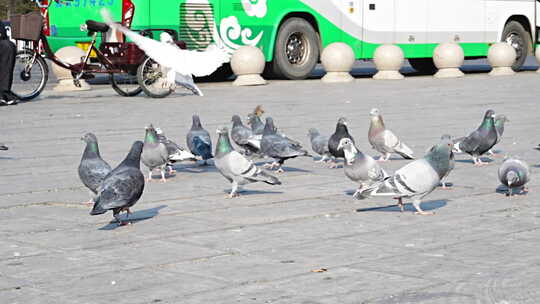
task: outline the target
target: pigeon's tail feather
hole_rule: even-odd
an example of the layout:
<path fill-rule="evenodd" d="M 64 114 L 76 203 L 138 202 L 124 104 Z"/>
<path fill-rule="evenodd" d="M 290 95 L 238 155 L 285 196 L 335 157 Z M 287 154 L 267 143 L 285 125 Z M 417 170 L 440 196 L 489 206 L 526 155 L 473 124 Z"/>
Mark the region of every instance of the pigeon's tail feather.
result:
<path fill-rule="evenodd" d="M 0 144 L 0 150 L 8 150 L 8 147 L 6 145 L 2 144 Z"/>
<path fill-rule="evenodd" d="M 108 211 L 105 209 L 103 209 L 99 203 L 99 195 L 96 199 L 95 203 L 91 211 L 90 210 L 90 215 L 98 215 L 106 213 Z"/>
<path fill-rule="evenodd" d="M 282 184 L 280 180 L 276 177 L 263 170 L 260 170 L 262 171 L 258 174 L 262 177 L 264 177 L 263 182 L 272 185 L 280 185 Z"/>
<path fill-rule="evenodd" d="M 390 176 L 381 182 L 375 183 L 371 186 L 361 190 L 359 194 L 364 197 L 383 196 L 404 196 L 395 185 L 394 177 Z"/>
<path fill-rule="evenodd" d="M 190 160 L 194 160 L 196 159 L 195 155 L 194 155 L 188 151 L 179 149 L 174 153 L 169 156 L 169 160 L 173 162 L 180 161 Z"/>
<path fill-rule="evenodd" d="M 301 150 L 302 153 L 304 153 L 300 156 L 313 157 L 313 155 L 312 155 L 306 150 Z"/>
<path fill-rule="evenodd" d="M 402 142 L 401 141 L 397 148 L 395 148 L 395 152 L 401 156 L 406 159 L 414 159 L 413 153 L 414 154 L 413 150 L 406 145 Z"/>
<path fill-rule="evenodd" d="M 200 140 L 195 143 L 195 148 L 197 152 L 197 154 L 201 156 L 204 160 L 213 158 L 211 147 L 210 145 L 201 140 Z"/>
<path fill-rule="evenodd" d="M 533 149 L 540 151 L 540 144 L 539 146 L 537 146 Z"/>
<path fill-rule="evenodd" d="M 413 159 L 415 159 L 413 158 L 415 157 L 410 154 L 405 153 L 400 151 L 394 151 L 402 157 L 406 159 L 412 160 Z"/>

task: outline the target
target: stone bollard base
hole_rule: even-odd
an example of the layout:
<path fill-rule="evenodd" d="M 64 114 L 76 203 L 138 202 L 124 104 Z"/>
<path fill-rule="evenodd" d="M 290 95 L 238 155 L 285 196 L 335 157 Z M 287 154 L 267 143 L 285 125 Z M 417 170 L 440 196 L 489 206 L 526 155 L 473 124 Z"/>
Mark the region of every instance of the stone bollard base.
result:
<path fill-rule="evenodd" d="M 354 78 L 348 73 L 350 72 L 327 72 L 329 73 L 325 74 L 321 80 L 326 83 L 345 83 L 354 81 Z"/>
<path fill-rule="evenodd" d="M 398 71 L 392 71 L 386 70 L 388 71 L 380 71 L 376 73 L 373 77 L 373 79 L 380 80 L 399 80 L 404 79 L 404 76 Z"/>
<path fill-rule="evenodd" d="M 513 71 L 511 67 L 494 67 L 490 73 L 487 75 L 492 76 L 509 76 L 514 75 L 516 74 L 514 70 Z"/>
<path fill-rule="evenodd" d="M 439 69 L 437 73 L 433 76 L 436 78 L 457 78 L 462 77 L 465 75 L 464 74 L 460 69 L 456 68 L 442 68 L 444 69 Z"/>
<path fill-rule="evenodd" d="M 60 79 L 58 84 L 53 88 L 53 90 L 58 92 L 79 91 L 84 91 L 91 90 L 91 87 L 85 80 L 81 79 L 80 81 L 81 87 L 78 87 L 74 85 L 73 79 Z"/>
<path fill-rule="evenodd" d="M 267 81 L 258 74 L 242 74 L 244 75 L 239 75 L 233 83 L 234 86 L 249 86 L 266 85 Z"/>

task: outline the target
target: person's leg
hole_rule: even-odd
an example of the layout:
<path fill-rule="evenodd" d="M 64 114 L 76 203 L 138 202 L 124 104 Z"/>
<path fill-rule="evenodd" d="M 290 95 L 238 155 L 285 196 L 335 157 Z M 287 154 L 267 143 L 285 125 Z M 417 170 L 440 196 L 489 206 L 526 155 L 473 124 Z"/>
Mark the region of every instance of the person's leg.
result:
<path fill-rule="evenodd" d="M 16 54 L 16 46 L 13 42 L 9 41 L 8 40 L 10 49 L 9 50 L 11 55 L 9 59 L 8 57 L 8 66 L 10 69 L 9 77 L 8 82 L 9 87 L 8 88 L 10 92 L 11 90 L 11 89 L 13 81 L 13 73 L 15 64 Z"/>
<path fill-rule="evenodd" d="M 9 91 L 11 88 L 11 84 L 10 80 L 12 79 L 12 62 L 14 62 L 12 45 L 11 41 L 5 40 L 0 40 L 0 94 L 2 94 L 6 91 Z"/>
<path fill-rule="evenodd" d="M 13 81 L 13 71 L 15 63 L 16 55 L 16 48 L 15 44 L 8 40 L 0 40 L 0 99 L 4 100 L 4 103 L 9 105 L 12 104 L 16 104 L 19 99 L 19 97 L 12 92 L 11 89 Z"/>

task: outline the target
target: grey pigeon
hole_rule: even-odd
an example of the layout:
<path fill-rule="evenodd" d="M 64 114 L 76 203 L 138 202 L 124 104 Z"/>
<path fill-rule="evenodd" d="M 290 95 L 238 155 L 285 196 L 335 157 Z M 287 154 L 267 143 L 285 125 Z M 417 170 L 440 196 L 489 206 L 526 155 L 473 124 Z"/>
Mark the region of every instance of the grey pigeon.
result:
<path fill-rule="evenodd" d="M 328 160 L 332 160 L 332 156 L 329 151 L 328 144 L 329 138 L 326 136 L 321 135 L 319 131 L 314 128 L 312 128 L 308 130 L 308 137 L 310 138 L 311 146 L 313 151 L 321 156 L 321 159 L 317 162 L 324 162 Z"/>
<path fill-rule="evenodd" d="M 238 195 L 238 190 L 239 186 L 256 182 L 263 182 L 272 185 L 278 185 L 282 183 L 274 176 L 259 168 L 250 160 L 243 155 L 233 149 L 229 139 L 228 128 L 222 128 L 218 130 L 219 136 L 216 149 L 214 162 L 216 167 L 223 176 L 232 183 L 232 188 L 229 197 L 232 198 Z"/>
<path fill-rule="evenodd" d="M 271 168 L 278 167 L 277 172 L 280 173 L 284 172 L 282 168 L 283 163 L 288 159 L 300 156 L 306 156 L 310 157 L 309 153 L 305 150 L 296 142 L 290 140 L 278 134 L 274 125 L 272 117 L 267 117 L 262 139 L 261 144 L 261 151 L 264 155 L 279 160 L 270 165 Z"/>
<path fill-rule="evenodd" d="M 167 147 L 159 141 L 157 133 L 152 124 L 151 124 L 146 127 L 146 132 L 144 142 L 144 146 L 141 157 L 141 160 L 146 167 L 148 167 L 149 171 L 148 181 L 152 181 L 152 173 L 154 169 L 159 168 L 162 182 L 166 182 L 165 175 L 165 168 L 169 160 L 169 155 Z"/>
<path fill-rule="evenodd" d="M 8 146 L 4 145 L 6 144 L 0 143 L 0 150 L 8 150 Z"/>
<path fill-rule="evenodd" d="M 517 188 L 522 192 L 527 192 L 528 190 L 525 186 L 530 180 L 530 174 L 531 174 L 529 165 L 525 162 L 521 160 L 514 158 L 509 158 L 504 160 L 500 167 L 498 171 L 498 176 L 501 183 L 508 188 L 507 196 L 512 196 L 514 192 L 513 190 Z"/>
<path fill-rule="evenodd" d="M 259 116 L 257 116 L 254 114 L 248 114 L 248 126 L 249 124 L 251 128 L 254 133 L 254 134 L 258 135 L 262 135 L 262 134 L 264 130 L 264 124 L 261 120 Z"/>
<path fill-rule="evenodd" d="M 339 144 L 338 148 L 343 149 L 345 157 L 344 170 L 346 176 L 354 182 L 359 183 L 359 187 L 353 195 L 353 197 L 361 199 L 360 192 L 371 188 L 373 185 L 381 182 L 388 176 L 384 170 L 380 167 L 379 163 L 370 156 L 363 153 L 357 149 L 351 139 L 347 138 L 342 138 Z"/>
<path fill-rule="evenodd" d="M 187 134 L 186 139 L 187 145 L 189 149 L 194 155 L 199 156 L 203 159 L 205 165 L 207 164 L 207 160 L 213 158 L 212 151 L 212 144 L 210 136 L 208 132 L 202 127 L 200 119 L 198 115 L 192 115 L 192 124 L 191 128 Z"/>
<path fill-rule="evenodd" d="M 102 159 L 100 155 L 97 138 L 93 133 L 87 133 L 80 139 L 86 142 L 86 146 L 81 159 L 78 169 L 78 173 L 81 181 L 94 195 L 97 193 L 99 187 L 105 178 L 111 171 L 112 169 L 109 164 Z M 90 201 L 84 203 L 92 203 L 92 199 Z"/>
<path fill-rule="evenodd" d="M 385 125 L 379 110 L 374 108 L 370 111 L 371 121 L 370 127 L 368 133 L 368 138 L 369 142 L 375 150 L 381 153 L 380 161 L 387 161 L 392 153 L 396 153 L 406 159 L 414 159 L 413 154 L 414 152 L 391 131 L 385 128 Z"/>
<path fill-rule="evenodd" d="M 488 110 L 485 114 L 481 125 L 473 132 L 461 140 L 454 143 L 454 149 L 471 155 L 475 166 L 480 166 L 484 164 L 480 158 L 484 154 L 490 150 L 497 142 L 498 137 L 498 133 L 495 127 L 494 120 L 495 114 L 493 110 Z"/>
<path fill-rule="evenodd" d="M 119 225 L 123 224 L 120 218 L 120 214 L 123 210 L 127 212 L 127 217 L 131 213 L 129 208 L 133 206 L 140 198 L 143 192 L 145 181 L 144 176 L 140 170 L 140 163 L 141 153 L 143 149 L 143 142 L 137 140 L 132 146 L 126 158 L 113 170 L 106 176 L 98 191 L 93 208 L 90 213 L 92 215 L 97 215 L 105 213 L 109 210 L 113 210 L 113 216 Z"/>
<path fill-rule="evenodd" d="M 261 115 L 266 111 L 263 110 L 261 105 L 258 105 L 254 110 L 252 113 L 248 114 L 248 124 L 251 128 L 254 133 L 254 134 L 258 135 L 262 135 L 262 134 L 264 130 L 264 124 L 261 119 Z"/>
<path fill-rule="evenodd" d="M 409 163 L 395 172 L 394 175 L 388 177 L 382 182 L 364 191 L 361 191 L 360 195 L 368 197 L 385 196 L 390 196 L 398 199 L 398 204 L 403 212 L 403 198 L 413 198 L 413 205 L 417 211 L 416 214 L 426 215 L 432 213 L 423 211 L 420 207 L 421 199 L 433 191 L 439 185 L 442 178 L 449 174 L 450 162 L 453 154 L 452 149 L 452 142 L 447 139 L 443 139 L 437 145 L 433 146 L 427 154 L 422 158 Z"/>
<path fill-rule="evenodd" d="M 255 135 L 253 131 L 245 126 L 243 124 L 240 117 L 237 115 L 233 115 L 232 119 L 233 125 L 231 132 L 231 139 L 240 147 L 245 151 L 247 155 L 256 154 L 260 153 L 260 143 L 262 139 L 262 135 Z"/>
<path fill-rule="evenodd" d="M 344 158 L 344 153 L 342 149 L 338 149 L 339 143 L 343 138 L 350 138 L 354 145 L 354 140 L 348 131 L 348 122 L 346 118 L 342 117 L 338 119 L 335 131 L 330 137 L 328 143 L 328 148 L 331 155 L 336 158 Z M 337 167 L 337 165 L 334 161 L 331 165 L 331 167 Z"/>
<path fill-rule="evenodd" d="M 449 160 L 447 171 L 444 177 L 442 178 L 441 179 L 441 187 L 446 190 L 446 189 L 450 189 L 449 188 L 445 182 L 446 177 L 447 177 L 454 168 L 455 166 L 455 160 L 453 152 L 452 155 L 450 157 L 450 162 Z M 446 134 L 441 136 L 441 141 L 449 141 L 453 143 L 452 138 L 450 135 Z"/>
<path fill-rule="evenodd" d="M 169 169 L 169 173 L 173 173 L 176 171 L 172 169 L 172 163 L 179 162 L 188 160 L 192 161 L 196 161 L 195 155 L 194 155 L 186 149 L 180 146 L 174 142 L 167 138 L 161 129 L 156 127 L 155 129 L 159 142 L 165 145 L 167 149 L 168 155 L 169 153 L 167 166 Z"/>

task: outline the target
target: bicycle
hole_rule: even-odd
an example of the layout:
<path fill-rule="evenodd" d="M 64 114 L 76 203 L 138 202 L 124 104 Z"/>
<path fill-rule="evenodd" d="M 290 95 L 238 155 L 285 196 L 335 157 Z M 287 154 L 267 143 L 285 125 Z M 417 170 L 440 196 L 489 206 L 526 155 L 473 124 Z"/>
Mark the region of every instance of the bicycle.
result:
<path fill-rule="evenodd" d="M 47 37 L 44 33 L 44 19 L 53 1 L 47 4 L 42 4 L 40 0 L 33 0 L 41 10 L 24 15 L 17 15 L 12 17 L 12 37 L 18 41 L 23 41 L 23 49 L 17 53 L 14 74 L 14 84 L 12 90 L 24 100 L 30 100 L 39 96 L 46 86 L 48 79 L 48 66 L 43 58 L 47 58 L 62 68 L 69 69 L 74 77 L 74 85 L 80 87 L 80 80 L 94 77 L 95 73 L 109 74 L 112 87 L 120 96 L 135 96 L 141 93 L 142 89 L 137 79 L 137 72 L 140 65 L 147 60 L 146 54 L 133 43 L 129 42 L 105 42 L 104 36 L 109 30 L 109 25 L 88 19 L 81 27 L 81 30 L 88 31 L 92 37 L 90 45 L 80 63 L 72 64 L 63 61 L 55 56 L 49 45 Z M 96 55 L 97 63 L 90 62 L 92 52 Z M 98 32 L 102 37 L 100 45 L 96 47 Z M 53 0 L 58 3 L 73 1 L 74 0 Z"/>

